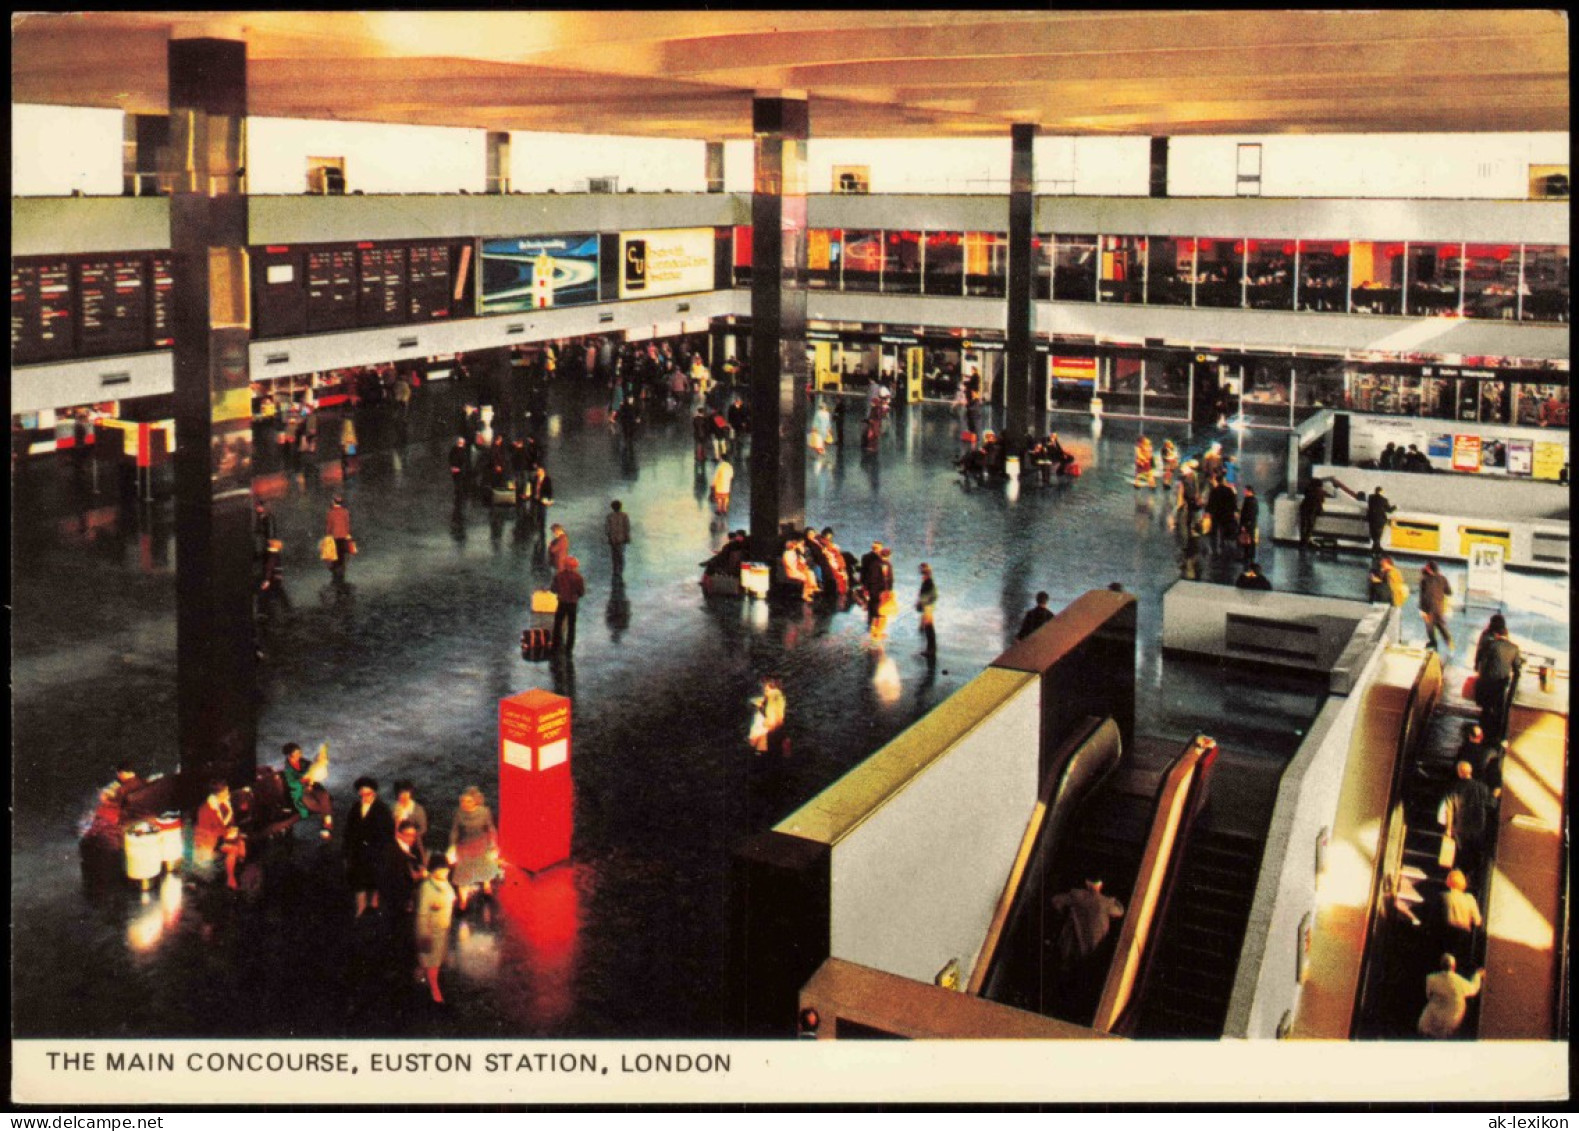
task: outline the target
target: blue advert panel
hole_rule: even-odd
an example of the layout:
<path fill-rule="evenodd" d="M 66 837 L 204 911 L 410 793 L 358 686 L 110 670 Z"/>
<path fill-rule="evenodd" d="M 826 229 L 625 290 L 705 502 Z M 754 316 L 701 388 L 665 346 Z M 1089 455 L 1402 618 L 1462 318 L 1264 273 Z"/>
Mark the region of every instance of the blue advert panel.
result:
<path fill-rule="evenodd" d="M 595 232 L 487 239 L 482 242 L 482 314 L 497 314 L 560 306 L 597 303 L 599 296 L 599 238 Z"/>

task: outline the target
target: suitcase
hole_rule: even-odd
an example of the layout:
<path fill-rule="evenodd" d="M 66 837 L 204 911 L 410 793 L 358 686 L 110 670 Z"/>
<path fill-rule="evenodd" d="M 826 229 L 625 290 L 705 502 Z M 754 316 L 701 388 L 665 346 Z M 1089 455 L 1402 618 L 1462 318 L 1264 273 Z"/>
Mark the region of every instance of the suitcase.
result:
<path fill-rule="evenodd" d="M 1083 472 L 1077 460 L 1070 460 L 1063 470 L 1062 474 L 1066 477 L 1072 479 L 1078 479 Z"/>
<path fill-rule="evenodd" d="M 528 628 L 523 630 L 521 638 L 521 648 L 523 660 L 530 661 L 539 661 L 548 659 L 553 653 L 552 633 L 550 629 L 542 628 Z"/>
<path fill-rule="evenodd" d="M 516 501 L 513 485 L 507 485 L 500 487 L 496 487 L 491 490 L 491 504 L 495 506 L 514 506 Z"/>
<path fill-rule="evenodd" d="M 977 433 L 967 430 L 960 433 L 960 441 L 963 443 L 973 445 L 977 442 Z"/>
<path fill-rule="evenodd" d="M 558 608 L 558 597 L 552 590 L 537 590 L 532 593 L 531 608 L 532 613 L 549 614 L 556 613 Z"/>

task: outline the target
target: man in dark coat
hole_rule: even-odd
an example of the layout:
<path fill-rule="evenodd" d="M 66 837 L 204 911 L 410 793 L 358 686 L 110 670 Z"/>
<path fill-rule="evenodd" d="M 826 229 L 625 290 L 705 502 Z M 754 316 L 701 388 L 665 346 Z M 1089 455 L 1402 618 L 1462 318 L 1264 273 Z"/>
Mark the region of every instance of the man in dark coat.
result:
<path fill-rule="evenodd" d="M 1315 527 L 1323 512 L 1325 501 L 1333 496 L 1328 494 L 1323 479 L 1313 478 L 1306 484 L 1299 506 L 1298 518 L 1299 524 L 1299 542 L 1301 546 L 1309 545 Z"/>
<path fill-rule="evenodd" d="M 1247 484 L 1244 488 L 1238 516 L 1239 538 L 1243 560 L 1248 561 L 1254 560 L 1258 537 L 1259 511 L 1259 500 L 1251 486 Z"/>
<path fill-rule="evenodd" d="M 1049 607 L 1050 595 L 1044 591 L 1039 591 L 1035 596 L 1035 605 L 1026 612 L 1016 635 L 1016 640 L 1024 640 L 1045 624 L 1054 619 L 1055 615 Z"/>
<path fill-rule="evenodd" d="M 1481 719 L 1488 743 L 1499 744 L 1507 738 L 1509 698 L 1523 664 L 1521 650 L 1509 639 L 1505 623 L 1498 624 L 1494 621 L 1490 636 L 1486 637 L 1477 649 L 1475 661 L 1476 679 L 1474 698 L 1481 711 Z"/>
<path fill-rule="evenodd" d="M 1231 547 L 1236 539 L 1235 518 L 1238 509 L 1235 491 L 1220 473 L 1214 480 L 1207 497 L 1206 511 L 1211 521 L 1212 546 L 1214 554 L 1221 553 L 1225 543 Z"/>
<path fill-rule="evenodd" d="M 1446 834 L 1457 841 L 1457 852 L 1454 866 L 1474 874 L 1481 872 L 1489 834 L 1495 827 L 1498 813 L 1498 803 L 1490 788 L 1483 782 L 1475 779 L 1471 763 L 1462 760 L 1455 765 L 1456 781 L 1444 797 L 1437 814 Z"/>
<path fill-rule="evenodd" d="M 1453 592 L 1447 579 L 1441 572 L 1434 559 L 1428 559 L 1422 571 L 1418 593 L 1420 611 L 1427 627 L 1429 649 L 1436 650 L 1439 631 L 1449 652 L 1454 648 L 1453 641 L 1447 624 L 1448 610 L 1448 599 Z"/>
<path fill-rule="evenodd" d="M 862 557 L 860 564 L 860 581 L 866 593 L 868 622 L 869 627 L 876 623 L 883 595 L 892 588 L 892 568 L 884 561 L 883 546 L 880 542 L 874 542 L 870 551 Z"/>
<path fill-rule="evenodd" d="M 454 445 L 449 452 L 448 463 L 453 485 L 455 502 L 458 507 L 463 505 L 470 475 L 470 453 L 467 438 L 463 435 L 457 437 Z"/>
<path fill-rule="evenodd" d="M 352 801 L 340 826 L 349 887 L 353 891 L 356 902 L 356 914 L 360 917 L 370 906 L 376 909 L 379 905 L 379 884 L 382 862 L 395 833 L 393 817 L 389 808 L 378 796 L 378 784 L 375 779 L 363 776 L 355 782 L 356 799 Z"/>
<path fill-rule="evenodd" d="M 579 602 L 585 593 L 585 581 L 579 570 L 579 560 L 572 556 L 566 556 L 562 561 L 551 586 L 558 600 L 553 630 L 554 648 L 567 658 L 573 651 L 576 637 L 576 626 Z"/>
<path fill-rule="evenodd" d="M 1381 553 L 1381 538 L 1387 527 L 1389 516 L 1397 510 L 1385 496 L 1381 486 L 1377 486 L 1366 498 L 1366 518 L 1369 534 L 1372 544 L 1372 554 Z"/>

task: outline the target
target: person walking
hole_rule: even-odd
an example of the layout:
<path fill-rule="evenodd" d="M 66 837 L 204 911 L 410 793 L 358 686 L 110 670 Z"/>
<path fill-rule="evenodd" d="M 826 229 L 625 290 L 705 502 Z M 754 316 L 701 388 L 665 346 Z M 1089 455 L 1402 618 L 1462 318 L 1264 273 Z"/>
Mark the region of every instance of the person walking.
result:
<path fill-rule="evenodd" d="M 334 560 L 329 563 L 333 578 L 337 583 L 345 580 L 348 559 L 352 555 L 354 543 L 350 515 L 343 496 L 336 495 L 326 515 L 325 535 L 334 540 L 336 553 Z"/>
<path fill-rule="evenodd" d="M 1481 722 L 1488 742 L 1494 745 L 1502 744 L 1508 737 L 1508 717 L 1512 694 L 1523 665 L 1522 652 L 1509 638 L 1505 618 L 1500 614 L 1494 614 L 1477 648 L 1475 660 L 1476 677 L 1474 699 L 1481 712 Z"/>
<path fill-rule="evenodd" d="M 1382 486 L 1377 486 L 1366 498 L 1366 518 L 1373 556 L 1381 553 L 1381 538 L 1386 530 L 1390 516 L 1398 509 L 1386 498 Z"/>
<path fill-rule="evenodd" d="M 1500 811 L 1498 800 L 1487 785 L 1474 777 L 1472 765 L 1465 760 L 1455 764 L 1456 781 L 1443 797 L 1438 809 L 1437 818 L 1447 837 L 1451 837 L 1455 843 L 1451 860 L 1446 861 L 1480 874 L 1490 832 L 1495 830 Z"/>
<path fill-rule="evenodd" d="M 1453 652 L 1454 644 L 1447 622 L 1450 609 L 1451 587 L 1447 579 L 1441 572 L 1434 559 L 1428 559 L 1422 571 L 1418 594 L 1420 612 L 1426 626 L 1427 636 L 1427 648 L 1437 650 L 1437 633 L 1440 632 L 1449 653 Z"/>
<path fill-rule="evenodd" d="M 449 452 L 448 464 L 454 491 L 454 501 L 456 509 L 462 509 L 470 478 L 470 453 L 466 436 L 457 436 L 455 443 Z"/>
<path fill-rule="evenodd" d="M 1238 543 L 1241 549 L 1242 557 L 1247 562 L 1254 559 L 1259 542 L 1259 500 L 1252 486 L 1246 484 L 1243 489 L 1243 498 L 1240 504 L 1238 519 Z"/>
<path fill-rule="evenodd" d="M 1408 589 L 1401 572 L 1390 557 L 1381 556 L 1372 567 L 1369 576 L 1369 600 L 1373 603 L 1386 603 L 1396 610 L 1401 610 L 1408 597 Z M 1393 615 L 1392 643 L 1398 643 L 1401 638 L 1402 613 L 1398 612 Z"/>
<path fill-rule="evenodd" d="M 449 881 L 450 863 L 444 853 L 433 852 L 428 859 L 426 877 L 418 887 L 414 899 L 414 927 L 417 958 L 434 1004 L 444 1004 L 439 980 L 440 971 L 446 956 L 457 896 Z"/>
<path fill-rule="evenodd" d="M 936 663 L 937 655 L 937 643 L 934 619 L 935 607 L 938 600 L 938 593 L 930 565 L 923 562 L 918 569 L 922 579 L 915 607 L 920 615 L 920 628 L 926 642 L 922 655 L 928 662 L 929 666 Z"/>
<path fill-rule="evenodd" d="M 720 460 L 712 478 L 711 488 L 715 503 L 715 513 L 721 516 L 728 513 L 734 473 L 733 465 L 726 459 Z"/>
<path fill-rule="evenodd" d="M 1325 502 L 1330 498 L 1336 497 L 1327 492 L 1324 479 L 1312 478 L 1305 486 L 1301 499 L 1298 512 L 1299 546 L 1304 547 L 1309 546 L 1316 526 L 1323 513 Z"/>
<path fill-rule="evenodd" d="M 378 796 L 378 784 L 375 779 L 365 776 L 356 780 L 354 787 L 357 799 L 351 803 L 344 819 L 340 824 L 348 885 L 354 893 L 357 917 L 379 906 L 379 873 L 381 860 L 388 845 L 395 835 L 395 826 L 390 809 Z"/>
<path fill-rule="evenodd" d="M 783 734 L 787 703 L 780 681 L 774 676 L 762 679 L 760 695 L 750 699 L 753 715 L 747 742 L 756 753 L 788 753 L 788 747 Z"/>
<path fill-rule="evenodd" d="M 568 657 L 573 653 L 576 637 L 576 626 L 579 600 L 585 595 L 585 581 L 579 570 L 579 561 L 575 557 L 566 555 L 553 579 L 551 587 L 558 600 L 553 629 L 553 643 L 555 650 Z"/>
<path fill-rule="evenodd" d="M 570 554 L 568 536 L 562 525 L 556 523 L 552 525 L 550 532 L 550 538 L 547 544 L 546 553 L 550 566 L 556 573 L 563 568 L 564 563 Z"/>
<path fill-rule="evenodd" d="M 611 502 L 610 511 L 605 520 L 605 534 L 610 547 L 613 575 L 623 576 L 625 548 L 631 541 L 631 528 L 629 516 L 623 511 L 622 502 L 616 499 Z"/>
<path fill-rule="evenodd" d="M 340 440 L 340 458 L 342 474 L 342 478 L 349 475 L 351 467 L 350 462 L 358 453 L 358 437 L 354 420 L 349 405 L 341 421 Z"/>
<path fill-rule="evenodd" d="M 1102 892 L 1102 880 L 1086 879 L 1084 884 L 1054 897 L 1050 904 L 1052 911 L 1064 915 L 1058 938 L 1059 964 L 1066 973 L 1074 971 L 1094 953 L 1108 934 L 1113 920 L 1123 917 L 1126 909 L 1120 901 Z"/>

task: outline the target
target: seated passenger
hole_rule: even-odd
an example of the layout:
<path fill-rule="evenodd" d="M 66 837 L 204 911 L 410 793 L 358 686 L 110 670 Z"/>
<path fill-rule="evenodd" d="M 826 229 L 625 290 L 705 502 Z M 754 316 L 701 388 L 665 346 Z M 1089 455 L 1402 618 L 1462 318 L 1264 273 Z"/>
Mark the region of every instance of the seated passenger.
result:
<path fill-rule="evenodd" d="M 819 588 L 806 561 L 800 539 L 791 539 L 781 555 L 781 566 L 786 582 L 800 587 L 802 600 L 808 603 L 812 601 Z"/>
<path fill-rule="evenodd" d="M 1257 562 L 1251 561 L 1246 564 L 1243 571 L 1235 583 L 1236 587 L 1242 589 L 1262 591 L 1271 591 L 1273 587 L 1268 579 L 1260 573 L 1260 568 Z"/>
<path fill-rule="evenodd" d="M 237 888 L 236 868 L 245 856 L 246 846 L 240 835 L 228 784 L 219 778 L 210 783 L 210 794 L 197 812 L 193 837 L 193 860 L 196 867 L 211 872 L 219 857 L 224 857 L 228 887 Z"/>

